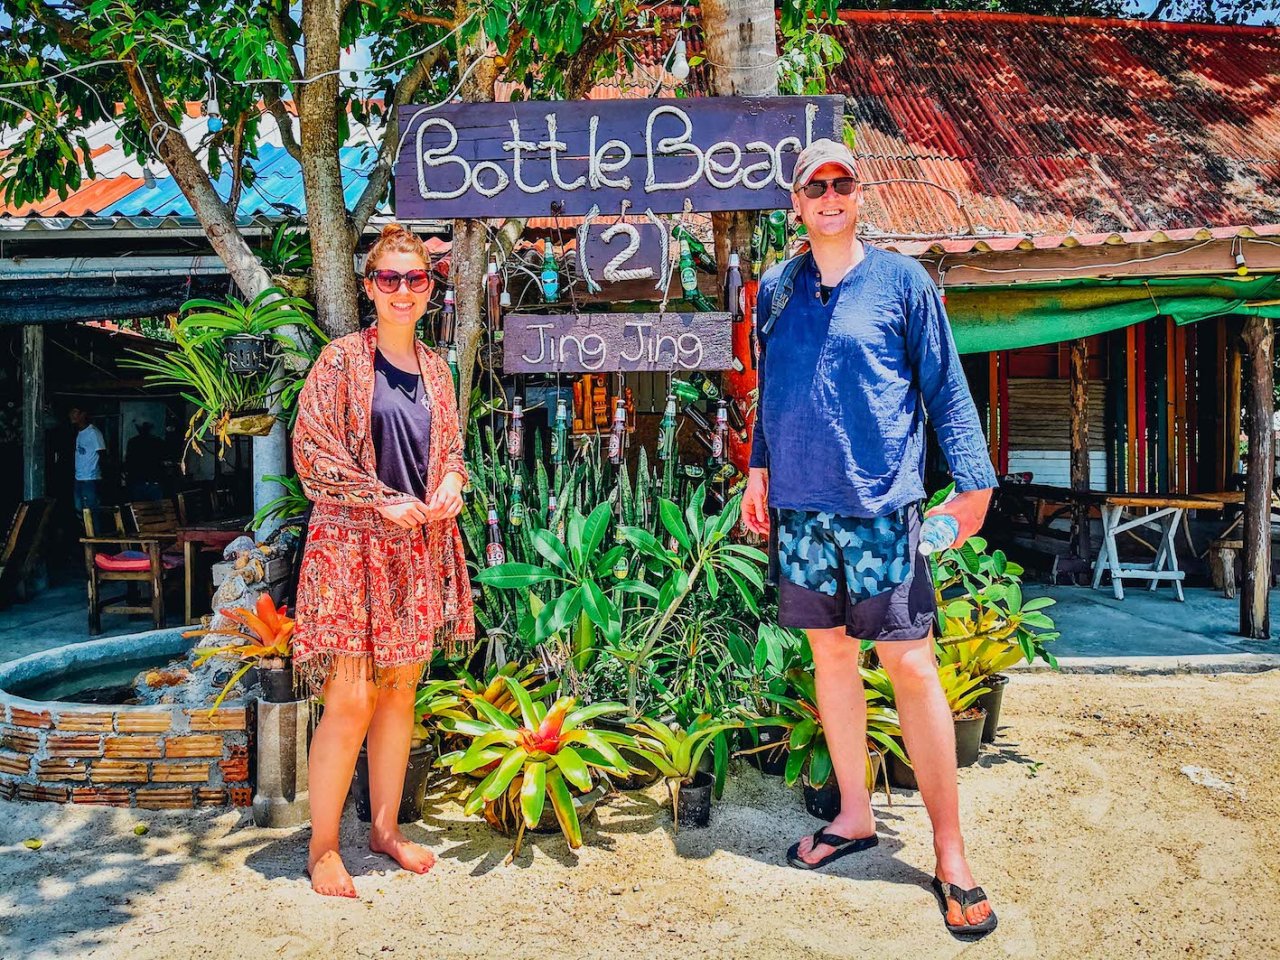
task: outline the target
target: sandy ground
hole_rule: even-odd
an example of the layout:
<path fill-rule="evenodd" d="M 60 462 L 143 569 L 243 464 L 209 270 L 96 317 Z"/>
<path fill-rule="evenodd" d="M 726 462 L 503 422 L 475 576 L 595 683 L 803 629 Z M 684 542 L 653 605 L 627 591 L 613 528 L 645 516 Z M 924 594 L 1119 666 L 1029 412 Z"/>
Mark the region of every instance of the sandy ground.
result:
<path fill-rule="evenodd" d="M 748 767 L 739 771 L 707 830 L 688 829 L 673 838 L 661 788 L 613 797 L 576 856 L 559 837 L 538 837 L 514 863 L 504 864 L 508 844 L 481 823 L 465 820 L 453 798 L 437 797 L 411 834 L 440 850 L 440 864 L 424 879 L 398 872 L 360 847 L 364 833 L 348 811 L 345 854 L 356 875 L 360 901 L 320 901 L 300 876 L 307 833 L 269 834 L 245 824 L 238 815 L 148 814 L 149 834 L 134 836 L 140 812 L 7 804 L 0 819 L 0 956 L 157 958 L 256 957 L 868 958 L 999 957 L 1271 957 L 1280 955 L 1280 845 L 1274 825 L 1280 820 L 1280 672 L 1252 676 L 1127 678 L 1088 676 L 1019 676 L 1005 697 L 1009 726 L 978 766 L 961 772 L 961 795 L 972 860 L 1000 913 L 1000 930 L 979 945 L 956 942 L 945 933 L 927 884 L 931 848 L 925 815 L 916 793 L 898 793 L 891 808 L 877 801 L 883 843 L 865 856 L 846 858 L 827 874 L 808 874 L 785 867 L 783 852 L 797 836 L 816 827 L 797 794 Z M 29 852 L 20 841 L 42 836 L 44 849 Z"/>

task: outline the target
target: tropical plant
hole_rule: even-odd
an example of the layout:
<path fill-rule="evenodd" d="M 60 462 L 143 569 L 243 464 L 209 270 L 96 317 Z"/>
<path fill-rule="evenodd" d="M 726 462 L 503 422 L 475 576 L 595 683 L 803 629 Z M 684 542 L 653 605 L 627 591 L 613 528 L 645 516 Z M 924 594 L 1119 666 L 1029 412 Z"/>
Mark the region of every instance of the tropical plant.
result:
<path fill-rule="evenodd" d="M 450 761 L 450 769 L 457 775 L 492 766 L 491 772 L 473 789 L 464 804 L 464 813 L 471 816 L 484 809 L 488 820 L 498 828 L 510 828 L 509 815 L 518 810 L 512 856 L 518 855 L 525 829 L 537 826 L 548 798 L 566 841 L 575 849 L 582 845 L 581 825 L 573 801 L 572 788 L 582 793 L 590 791 L 599 772 L 614 772 L 621 776 L 634 772 L 618 751 L 619 745 L 634 746 L 634 738 L 622 733 L 590 730 L 586 725 L 592 718 L 623 712 L 622 704 L 602 703 L 579 708 L 574 697 L 563 697 L 550 706 L 531 698 L 521 684 L 507 676 L 506 687 L 519 708 L 519 720 L 482 699 L 472 701 L 479 714 L 478 719 L 454 721 L 454 732 L 473 738 L 470 747 Z"/>
<path fill-rule="evenodd" d="M 942 688 L 953 716 L 958 716 L 971 709 L 982 695 L 989 692 L 990 688 L 982 685 L 984 677 L 972 677 L 960 670 L 955 663 L 940 666 L 938 672 Z"/>
<path fill-rule="evenodd" d="M 792 787 L 803 773 L 814 788 L 822 788 L 834 770 L 817 701 L 815 676 L 810 670 L 793 668 L 785 674 L 790 687 L 789 695 L 766 693 L 768 699 L 782 708 L 779 715 L 748 721 L 754 724 L 780 724 L 789 727 L 788 758 L 783 780 Z M 896 709 L 884 695 L 876 672 L 863 668 L 863 692 L 866 703 L 866 784 L 869 791 L 874 789 L 878 779 L 883 777 L 886 796 L 890 796 L 884 761 L 885 755 L 891 753 L 906 761 L 899 741 L 901 734 Z"/>
<path fill-rule="evenodd" d="M 288 521 L 301 517 L 309 508 L 311 504 L 302 487 L 300 479 L 296 476 L 266 475 L 262 480 L 274 483 L 284 488 L 284 493 L 263 505 L 254 516 L 246 529 L 260 530 L 269 522 L 275 520 Z"/>
<path fill-rule="evenodd" d="M 745 631 L 731 630 L 726 643 L 735 667 L 738 691 L 748 709 L 759 718 L 779 713 L 778 704 L 768 698 L 767 693 L 785 694 L 788 689 L 787 672 L 810 661 L 806 637 L 802 631 L 784 628 L 762 618 L 756 625 L 754 645 L 748 641 Z"/>
<path fill-rule="evenodd" d="M 303 274 L 312 267 L 312 258 L 310 241 L 304 226 L 299 226 L 286 221 L 279 224 L 273 231 L 270 244 L 257 251 L 259 259 L 265 269 L 277 279 L 282 275 Z"/>
<path fill-rule="evenodd" d="M 291 640 L 295 625 L 294 619 L 287 615 L 287 605 L 276 606 L 268 593 L 259 596 L 254 608 L 241 607 L 219 610 L 219 614 L 236 625 L 232 627 L 204 628 L 185 632 L 183 637 L 205 637 L 214 636 L 235 638 L 236 642 L 221 646 L 199 649 L 193 665 L 198 669 L 214 657 L 227 657 L 241 660 L 242 664 L 225 683 L 211 707 L 209 713 L 214 713 L 237 682 L 255 665 L 268 669 L 279 669 L 284 667 L 292 652 Z"/>
<path fill-rule="evenodd" d="M 633 752 L 659 770 L 666 779 L 671 797 L 675 830 L 679 827 L 679 792 L 682 787 L 691 783 L 701 769 L 707 750 L 717 743 L 723 743 L 723 734 L 742 726 L 742 721 L 720 719 L 704 714 L 686 725 L 675 724 L 669 725 L 650 717 L 642 717 L 629 727 L 638 734 Z"/>
<path fill-rule="evenodd" d="M 178 325 L 195 343 L 220 342 L 231 336 L 242 334 L 271 337 L 279 349 L 308 360 L 313 356 L 290 330 L 307 333 L 322 345 L 329 339 L 310 317 L 311 306 L 307 301 L 288 295 L 278 287 L 271 287 L 260 293 L 247 304 L 233 296 L 221 301 L 193 298 L 182 305 L 181 312 L 185 315 Z"/>
<path fill-rule="evenodd" d="M 431 734 L 427 726 L 431 719 L 447 715 L 448 711 L 455 710 L 464 703 L 461 693 L 463 681 L 459 679 L 437 679 L 426 682 L 418 689 L 415 699 L 413 740 L 416 745 L 425 742 Z"/>

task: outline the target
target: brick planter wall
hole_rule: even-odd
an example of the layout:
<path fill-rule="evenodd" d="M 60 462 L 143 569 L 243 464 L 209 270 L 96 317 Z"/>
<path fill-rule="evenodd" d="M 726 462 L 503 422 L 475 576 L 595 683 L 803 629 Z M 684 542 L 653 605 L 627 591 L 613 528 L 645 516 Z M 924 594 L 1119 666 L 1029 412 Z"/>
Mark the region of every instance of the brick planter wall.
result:
<path fill-rule="evenodd" d="M 244 702 L 227 701 L 210 717 L 207 709 L 176 706 L 97 705 L 29 700 L 0 689 L 0 799 L 170 809 L 251 804 L 252 792 L 249 774 L 251 712 Z M 0 677 L 31 675 L 39 665 L 38 658 L 60 657 L 77 665 L 108 660 L 134 638 L 112 638 L 41 653 L 1 667 Z M 136 638 L 156 637 L 159 644 L 176 642 L 163 631 Z"/>

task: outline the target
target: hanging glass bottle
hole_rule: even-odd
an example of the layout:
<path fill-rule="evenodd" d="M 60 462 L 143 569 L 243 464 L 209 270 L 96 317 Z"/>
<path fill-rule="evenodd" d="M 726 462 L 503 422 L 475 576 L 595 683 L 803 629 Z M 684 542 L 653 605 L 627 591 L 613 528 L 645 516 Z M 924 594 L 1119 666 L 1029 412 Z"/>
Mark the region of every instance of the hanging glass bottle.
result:
<path fill-rule="evenodd" d="M 490 508 L 488 512 L 487 531 L 486 560 L 487 566 L 492 567 L 505 563 L 505 550 L 501 538 L 497 513 L 495 509 Z"/>
<path fill-rule="evenodd" d="M 523 481 L 519 474 L 513 474 L 512 479 L 512 486 L 509 505 L 508 520 L 513 527 L 518 527 L 523 523 L 526 513 L 526 507 L 523 500 Z"/>
<path fill-rule="evenodd" d="M 522 459 L 524 451 L 524 430 L 522 400 L 520 396 L 515 396 L 510 414 L 507 435 L 507 452 L 509 460 L 517 462 Z"/>

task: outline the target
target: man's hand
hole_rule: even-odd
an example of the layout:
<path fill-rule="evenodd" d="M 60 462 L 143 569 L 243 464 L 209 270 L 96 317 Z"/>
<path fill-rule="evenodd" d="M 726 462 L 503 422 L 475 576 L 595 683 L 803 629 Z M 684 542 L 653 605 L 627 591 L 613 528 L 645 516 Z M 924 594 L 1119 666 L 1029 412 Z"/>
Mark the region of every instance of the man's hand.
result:
<path fill-rule="evenodd" d="M 925 516 L 941 513 L 949 515 L 955 518 L 959 526 L 959 532 L 953 547 L 959 547 L 968 539 L 977 534 L 983 525 L 993 491 L 989 488 L 980 490 L 969 491 L 956 494 L 952 499 L 928 511 Z"/>
<path fill-rule="evenodd" d="M 449 519 L 457 516 L 461 512 L 463 505 L 461 491 L 464 484 L 462 476 L 454 471 L 446 475 L 426 505 L 427 516 L 428 520 L 437 521 Z"/>
<path fill-rule="evenodd" d="M 752 531 L 763 536 L 768 536 L 770 526 L 767 501 L 768 495 L 768 477 L 767 470 L 763 468 L 750 468 L 742 503 L 742 513 L 745 524 Z"/>
<path fill-rule="evenodd" d="M 428 512 L 427 505 L 420 501 L 414 500 L 406 502 L 385 506 L 380 505 L 375 508 L 383 517 L 392 523 L 404 529 L 411 529 L 424 523 L 430 518 Z"/>

